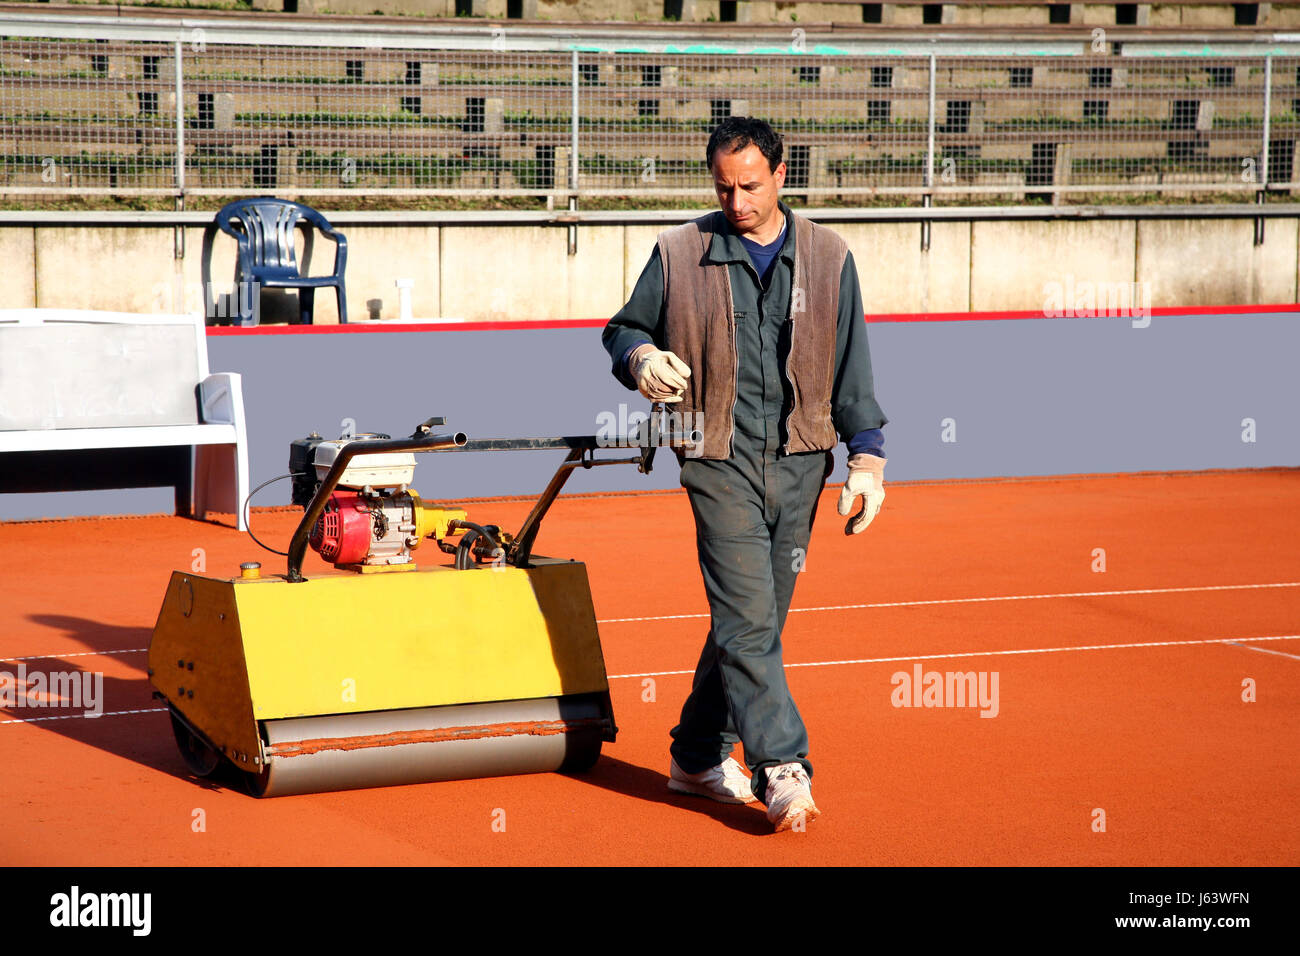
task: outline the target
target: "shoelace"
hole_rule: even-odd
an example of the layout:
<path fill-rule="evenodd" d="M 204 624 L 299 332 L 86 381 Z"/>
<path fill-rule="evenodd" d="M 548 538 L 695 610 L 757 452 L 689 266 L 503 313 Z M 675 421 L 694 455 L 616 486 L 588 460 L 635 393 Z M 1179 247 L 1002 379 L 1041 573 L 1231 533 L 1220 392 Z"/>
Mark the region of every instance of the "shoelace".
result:
<path fill-rule="evenodd" d="M 806 772 L 801 765 L 794 767 L 784 767 L 773 777 L 769 777 L 769 784 L 786 779 L 790 779 L 796 782 L 803 782 L 806 778 Z"/>

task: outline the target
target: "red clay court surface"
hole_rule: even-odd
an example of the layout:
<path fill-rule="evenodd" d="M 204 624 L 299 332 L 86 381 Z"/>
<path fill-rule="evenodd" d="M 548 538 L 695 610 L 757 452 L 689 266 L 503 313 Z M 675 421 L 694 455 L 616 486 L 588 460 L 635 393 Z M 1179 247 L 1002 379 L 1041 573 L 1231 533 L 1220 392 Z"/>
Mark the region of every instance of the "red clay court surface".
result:
<path fill-rule="evenodd" d="M 620 732 L 593 771 L 583 776 L 535 775 L 259 800 L 191 778 L 145 678 L 145 650 L 170 571 L 192 567 L 194 548 L 205 548 L 208 574 L 234 575 L 241 560 L 261 560 L 269 572 L 283 566 L 233 527 L 162 516 L 0 524 L 0 669 L 103 671 L 105 715 L 87 720 L 78 711 L 12 707 L 1 714 L 0 862 L 8 865 L 541 864 L 1297 865 L 1300 855 L 1300 470 L 1272 470 L 890 485 L 884 511 L 865 535 L 847 539 L 835 510 L 836 486 L 826 489 L 784 639 L 790 683 L 811 733 L 815 796 L 824 815 L 804 832 L 772 834 L 761 811 L 668 794 L 666 747 L 707 627 L 707 609 L 694 556 L 693 525 L 685 492 L 561 497 L 547 517 L 536 550 L 587 562 Z M 891 676 L 918 663 L 926 670 L 998 672 L 998 714 L 982 719 L 977 708 L 893 707 Z M 470 519 L 516 528 L 532 499 L 470 502 Z M 282 548 L 298 518 L 290 511 L 254 513 L 258 535 Z M 446 556 L 426 545 L 418 557 L 441 563 Z M 1245 680 L 1254 681 L 1256 702 L 1242 701 Z M 197 807 L 204 811 L 206 831 L 191 830 Z M 1097 548 L 1105 549 L 1105 573 L 1093 571 Z M 1105 812 L 1105 833 L 1092 829 L 1098 807 Z"/>

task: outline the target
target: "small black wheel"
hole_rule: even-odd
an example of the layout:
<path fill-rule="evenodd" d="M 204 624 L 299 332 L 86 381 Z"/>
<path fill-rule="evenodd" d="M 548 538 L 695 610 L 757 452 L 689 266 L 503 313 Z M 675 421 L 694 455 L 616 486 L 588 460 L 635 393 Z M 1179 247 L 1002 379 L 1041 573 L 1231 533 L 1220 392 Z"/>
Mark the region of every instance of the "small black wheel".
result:
<path fill-rule="evenodd" d="M 236 769 L 238 776 L 238 782 L 241 789 L 250 796 L 261 798 L 265 796 L 268 790 L 270 782 L 270 772 L 269 767 L 265 767 L 259 772 L 255 773 Z"/>
<path fill-rule="evenodd" d="M 172 729 L 182 756 L 187 766 L 196 776 L 204 778 L 211 776 L 220 765 L 223 759 L 222 755 L 213 749 L 206 741 L 196 734 L 180 716 L 174 707 L 169 707 Z"/>
<path fill-rule="evenodd" d="M 602 739 L 599 733 L 585 733 L 581 732 L 567 736 L 565 757 L 559 769 L 560 773 L 580 773 L 590 770 L 597 762 L 601 753 Z"/>

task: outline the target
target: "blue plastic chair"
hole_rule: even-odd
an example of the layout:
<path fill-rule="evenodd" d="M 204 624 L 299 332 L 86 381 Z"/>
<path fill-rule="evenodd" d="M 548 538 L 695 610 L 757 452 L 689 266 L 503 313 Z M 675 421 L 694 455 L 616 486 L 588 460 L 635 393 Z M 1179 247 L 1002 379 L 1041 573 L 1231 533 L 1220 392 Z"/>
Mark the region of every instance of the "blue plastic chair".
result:
<path fill-rule="evenodd" d="M 231 202 L 218 211 L 212 224 L 205 230 L 202 263 L 205 304 L 210 325 L 216 315 L 210 272 L 212 238 L 217 228 L 237 241 L 238 249 L 235 273 L 235 294 L 231 302 L 241 325 L 255 325 L 256 293 L 260 288 L 298 289 L 299 298 L 299 323 L 313 324 L 314 294 L 317 288 L 335 287 L 339 321 L 347 323 L 344 277 L 347 248 L 345 237 L 333 229 L 321 213 L 303 204 L 271 197 L 257 197 Z M 301 275 L 296 257 L 294 231 L 301 223 L 306 230 L 305 262 L 310 263 L 315 234 L 306 224 L 316 227 L 323 235 L 336 243 L 333 275 L 316 277 Z"/>

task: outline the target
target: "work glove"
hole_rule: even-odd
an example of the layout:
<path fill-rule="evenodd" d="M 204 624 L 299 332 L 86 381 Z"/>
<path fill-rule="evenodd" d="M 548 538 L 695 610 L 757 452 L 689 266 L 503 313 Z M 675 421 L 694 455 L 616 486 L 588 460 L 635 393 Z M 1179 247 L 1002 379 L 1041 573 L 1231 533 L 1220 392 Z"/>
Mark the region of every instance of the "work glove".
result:
<path fill-rule="evenodd" d="M 841 516 L 849 516 L 859 495 L 864 500 L 861 508 L 845 525 L 845 535 L 862 533 L 872 521 L 882 506 L 885 496 L 883 484 L 883 472 L 887 459 L 874 455 L 862 453 L 850 456 L 848 460 L 849 474 L 841 492 L 837 510 Z"/>
<path fill-rule="evenodd" d="M 652 401 L 673 403 L 682 401 L 691 370 L 680 358 L 670 351 L 661 350 L 648 343 L 635 349 L 629 358 L 629 368 L 641 394 Z"/>

